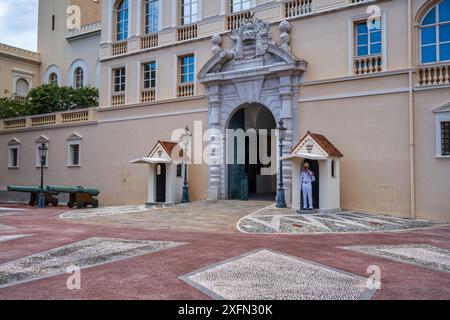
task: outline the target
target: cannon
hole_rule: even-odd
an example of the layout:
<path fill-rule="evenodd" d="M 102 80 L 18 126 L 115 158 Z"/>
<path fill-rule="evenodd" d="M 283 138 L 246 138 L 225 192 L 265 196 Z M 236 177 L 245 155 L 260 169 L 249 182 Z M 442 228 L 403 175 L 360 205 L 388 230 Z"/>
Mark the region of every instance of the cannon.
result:
<path fill-rule="evenodd" d="M 13 192 L 30 193 L 30 198 L 29 205 L 31 206 L 35 206 L 38 200 L 39 194 L 41 193 L 41 189 L 40 187 L 30 186 L 15 186 L 11 185 L 7 187 L 8 192 Z M 45 204 L 47 205 L 51 204 L 56 207 L 59 203 L 57 196 L 60 193 L 52 191 L 48 191 L 44 189 Z"/>
<path fill-rule="evenodd" d="M 69 187 L 67 186 L 48 186 L 45 190 L 49 192 L 64 193 L 70 194 L 69 201 L 66 205 L 70 208 L 72 208 L 76 205 L 78 209 L 85 208 L 91 206 L 96 209 L 99 205 L 98 199 L 96 198 L 100 193 L 99 189 L 94 188 L 78 186 Z"/>

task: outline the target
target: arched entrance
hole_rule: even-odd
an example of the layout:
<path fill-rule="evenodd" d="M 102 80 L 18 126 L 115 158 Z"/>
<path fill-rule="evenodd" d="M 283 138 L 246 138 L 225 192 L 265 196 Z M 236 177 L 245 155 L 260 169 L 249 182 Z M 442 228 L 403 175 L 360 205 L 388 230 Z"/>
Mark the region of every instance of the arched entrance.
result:
<path fill-rule="evenodd" d="M 276 192 L 277 175 L 276 164 L 276 141 L 275 136 L 276 122 L 275 118 L 269 109 L 262 105 L 257 103 L 249 103 L 237 108 L 228 121 L 226 140 L 227 138 L 227 158 L 228 199 L 240 199 L 242 195 L 242 190 L 241 185 L 243 180 L 247 180 L 248 190 L 249 197 L 257 197 L 274 199 Z"/>
<path fill-rule="evenodd" d="M 247 126 L 246 121 L 247 117 L 245 113 L 255 104 L 265 106 L 269 111 L 277 124 L 282 119 L 287 130 L 283 151 L 285 155 L 292 149 L 294 140 L 298 140 L 298 112 L 299 90 L 302 77 L 307 65 L 306 61 L 299 59 L 292 54 L 289 44 L 290 40 L 289 34 L 290 26 L 289 22 L 283 21 L 279 27 L 281 44 L 277 44 L 272 38 L 269 24 L 259 19 L 246 19 L 238 29 L 232 31 L 230 38 L 233 47 L 227 49 L 222 47 L 222 39 L 220 35 L 214 35 L 212 39 L 214 56 L 203 66 L 198 75 L 199 81 L 206 86 L 205 93 L 208 99 L 208 111 L 209 147 L 208 200 L 228 199 L 230 195 L 229 181 L 236 187 L 236 181 L 245 171 L 245 159 L 242 167 L 230 167 L 225 158 L 229 153 L 225 151 L 229 139 L 223 139 L 226 130 L 230 128 Z M 283 168 L 283 176 L 287 203 L 291 203 L 292 167 L 290 163 L 284 163 Z M 249 174 L 250 189 L 255 190 L 254 181 L 258 179 L 258 164 L 246 167 Z M 258 185 L 267 186 L 267 183 L 256 183 L 256 194 Z M 255 121 L 254 127 L 258 127 L 259 120 Z M 233 170 L 237 171 L 237 175 L 231 174 Z M 231 195 L 236 198 L 236 192 Z"/>

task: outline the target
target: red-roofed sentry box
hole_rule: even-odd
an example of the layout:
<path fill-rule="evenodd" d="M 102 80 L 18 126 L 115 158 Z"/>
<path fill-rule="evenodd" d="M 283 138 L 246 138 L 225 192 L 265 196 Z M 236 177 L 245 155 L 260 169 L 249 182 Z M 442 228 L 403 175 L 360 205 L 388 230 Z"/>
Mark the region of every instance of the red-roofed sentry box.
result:
<path fill-rule="evenodd" d="M 323 211 L 333 211 L 340 210 L 340 162 L 343 155 L 334 144 L 329 141 L 325 136 L 316 133 L 308 132 L 306 136 L 293 148 L 290 154 L 283 157 L 283 160 L 292 162 L 292 208 L 297 209 L 301 209 L 307 207 L 303 201 L 302 190 L 303 185 L 301 175 L 305 163 L 308 163 L 312 172 L 313 170 L 316 180 L 312 184 L 313 188 L 314 208 Z"/>

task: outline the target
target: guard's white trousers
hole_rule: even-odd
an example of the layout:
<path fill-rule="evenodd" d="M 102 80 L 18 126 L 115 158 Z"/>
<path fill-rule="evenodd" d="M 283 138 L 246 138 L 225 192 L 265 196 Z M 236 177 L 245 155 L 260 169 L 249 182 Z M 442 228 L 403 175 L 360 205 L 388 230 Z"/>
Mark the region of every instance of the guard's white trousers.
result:
<path fill-rule="evenodd" d="M 313 209 L 312 187 L 312 184 L 310 183 L 304 183 L 302 184 L 303 198 L 303 209 L 310 208 L 308 209 Z"/>

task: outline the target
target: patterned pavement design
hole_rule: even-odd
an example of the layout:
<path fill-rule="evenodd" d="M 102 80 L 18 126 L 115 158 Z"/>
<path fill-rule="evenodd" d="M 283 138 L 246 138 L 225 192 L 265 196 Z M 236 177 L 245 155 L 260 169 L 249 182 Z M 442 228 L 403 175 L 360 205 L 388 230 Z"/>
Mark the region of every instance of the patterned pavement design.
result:
<path fill-rule="evenodd" d="M 14 240 L 29 237 L 33 235 L 3 235 L 5 236 L 0 236 L 0 243 Z"/>
<path fill-rule="evenodd" d="M 274 251 L 264 249 L 222 262 L 180 277 L 184 281 L 211 297 L 218 300 L 370 300 L 376 291 L 366 287 L 367 279 L 359 276 L 312 262 L 303 260 Z"/>
<path fill-rule="evenodd" d="M 124 214 L 135 213 L 143 212 L 149 210 L 143 205 L 141 206 L 128 206 L 106 207 L 91 209 L 75 210 L 64 213 L 60 215 L 60 219 L 81 219 L 97 217 L 111 216 Z"/>
<path fill-rule="evenodd" d="M 61 247 L 0 265 L 0 288 L 8 287 L 17 284 L 49 277 L 66 273 L 67 268 L 73 266 L 79 267 L 83 269 L 133 257 L 148 254 L 186 244 L 179 242 L 116 239 L 108 238 L 91 238 L 86 240 L 74 243 Z"/>
<path fill-rule="evenodd" d="M 406 245 L 384 246 L 361 246 L 339 247 L 342 249 L 358 252 L 388 259 L 393 261 L 415 265 L 437 271 L 450 273 L 450 251 L 428 245 L 416 244 L 418 245 Z"/>
<path fill-rule="evenodd" d="M 241 232 L 248 233 L 290 233 L 299 234 L 322 233 L 345 233 L 374 232 L 398 231 L 403 230 L 438 226 L 439 224 L 424 220 L 416 220 L 387 216 L 355 212 L 348 212 L 344 211 L 339 213 L 299 214 L 294 210 L 288 209 L 277 209 L 273 204 L 272 206 L 262 209 L 241 219 L 238 223 L 238 228 Z"/>

